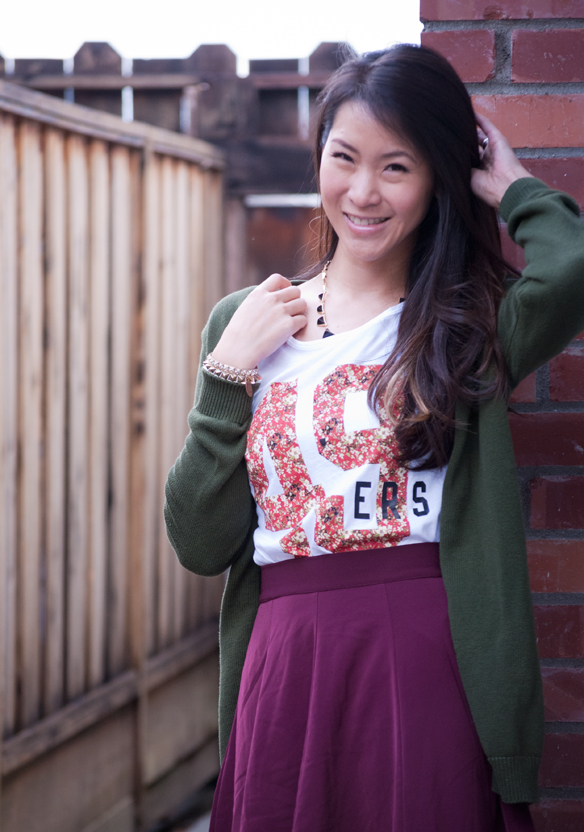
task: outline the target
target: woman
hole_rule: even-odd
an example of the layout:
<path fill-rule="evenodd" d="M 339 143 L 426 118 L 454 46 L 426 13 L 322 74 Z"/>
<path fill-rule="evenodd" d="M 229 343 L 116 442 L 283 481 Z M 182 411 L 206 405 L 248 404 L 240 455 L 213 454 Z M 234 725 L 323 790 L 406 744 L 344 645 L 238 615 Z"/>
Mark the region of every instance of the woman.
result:
<path fill-rule="evenodd" d="M 216 832 L 439 832 L 516 832 L 533 829 L 527 805 L 537 799 L 537 773 L 542 743 L 542 697 L 531 611 L 522 522 L 507 415 L 508 391 L 584 329 L 584 239 L 575 202 L 530 176 L 492 123 L 474 114 L 464 86 L 444 59 L 423 47 L 403 46 L 348 61 L 332 78 L 320 98 L 316 159 L 323 210 L 322 257 L 307 280 L 292 283 L 279 275 L 225 299 L 215 309 L 203 335 L 203 358 L 188 439 L 167 481 L 167 532 L 184 566 L 204 575 L 230 570 L 221 615 L 220 747 L 223 759 L 211 827 Z M 520 280 L 502 260 L 495 209 L 499 208 L 512 237 L 525 248 L 528 265 Z"/>

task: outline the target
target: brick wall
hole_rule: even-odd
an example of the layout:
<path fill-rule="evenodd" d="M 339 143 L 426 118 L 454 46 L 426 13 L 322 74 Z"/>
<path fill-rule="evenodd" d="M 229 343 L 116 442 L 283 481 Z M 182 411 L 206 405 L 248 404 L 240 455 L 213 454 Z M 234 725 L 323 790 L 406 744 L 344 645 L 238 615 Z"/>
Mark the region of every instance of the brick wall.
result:
<path fill-rule="evenodd" d="M 514 410 L 511 420 L 523 497 L 535 615 L 544 684 L 547 723 L 544 760 L 541 771 L 542 802 L 532 809 L 538 832 L 579 832 L 584 829 L 584 340 L 577 339 L 563 353 L 522 383 L 514 395 Z M 421 17 L 425 24 L 421 42 L 440 51 L 452 62 L 471 92 L 476 108 L 488 115 L 510 140 L 531 173 L 573 195 L 584 207 L 584 0 L 422 0 Z M 515 265 L 522 266 L 522 253 L 503 233 L 505 253 Z"/>

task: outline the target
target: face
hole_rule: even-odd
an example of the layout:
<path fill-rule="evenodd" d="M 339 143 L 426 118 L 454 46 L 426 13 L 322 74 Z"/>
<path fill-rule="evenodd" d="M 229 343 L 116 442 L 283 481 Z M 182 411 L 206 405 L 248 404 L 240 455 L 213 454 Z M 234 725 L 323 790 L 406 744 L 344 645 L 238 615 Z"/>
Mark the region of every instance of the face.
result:
<path fill-rule="evenodd" d="M 323 150 L 320 171 L 321 198 L 324 210 L 339 238 L 336 254 L 355 262 L 408 262 L 415 240 L 416 231 L 427 211 L 433 194 L 433 177 L 429 166 L 419 153 L 394 132 L 381 125 L 365 106 L 355 101 L 348 101 L 339 108 Z"/>

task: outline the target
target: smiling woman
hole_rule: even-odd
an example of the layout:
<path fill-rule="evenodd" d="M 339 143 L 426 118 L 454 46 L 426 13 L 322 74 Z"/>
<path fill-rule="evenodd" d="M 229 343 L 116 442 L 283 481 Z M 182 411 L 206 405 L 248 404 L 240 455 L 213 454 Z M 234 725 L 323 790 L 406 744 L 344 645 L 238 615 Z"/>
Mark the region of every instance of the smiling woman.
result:
<path fill-rule="evenodd" d="M 315 159 L 322 199 L 321 250 L 312 270 L 292 281 L 276 273 L 259 286 L 228 297 L 215 308 L 203 336 L 203 358 L 185 448 L 168 477 L 165 511 L 169 536 L 184 566 L 205 575 L 230 570 L 222 606 L 221 635 L 220 739 L 223 761 L 211 822 L 212 832 L 459 832 L 531 832 L 528 804 L 536 800 L 543 712 L 520 507 L 507 414 L 507 392 L 584 329 L 584 234 L 574 201 L 529 176 L 495 126 L 474 114 L 466 89 L 447 61 L 429 49 L 402 46 L 347 61 L 330 80 L 320 99 Z M 514 239 L 525 246 L 528 265 L 521 279 L 502 259 L 496 213 L 498 207 Z M 490 142 L 482 158 L 478 147 L 485 134 Z"/>
<path fill-rule="evenodd" d="M 352 329 L 370 319 L 372 315 L 398 303 L 405 295 L 409 265 L 418 229 L 427 212 L 433 193 L 433 175 L 426 160 L 397 134 L 381 125 L 365 105 L 357 101 L 348 101 L 339 108 L 323 148 L 319 177 L 323 212 L 335 232 L 337 243 L 328 274 L 336 289 L 327 302 L 328 324 L 337 333 Z M 311 340 L 316 336 L 311 316 L 306 328 L 295 335 L 302 340 Z M 304 296 L 311 301 L 311 287 L 309 283 L 304 288 Z"/>
<path fill-rule="evenodd" d="M 386 288 L 394 282 L 398 297 L 404 295 L 408 268 L 415 240 L 415 233 L 427 212 L 433 192 L 433 176 L 427 161 L 397 134 L 383 127 L 374 117 L 368 107 L 358 101 L 348 101 L 339 108 L 324 147 L 320 167 L 320 189 L 323 209 L 339 239 L 337 261 L 343 258 L 351 269 L 364 263 L 376 263 L 378 271 L 383 274 Z"/>

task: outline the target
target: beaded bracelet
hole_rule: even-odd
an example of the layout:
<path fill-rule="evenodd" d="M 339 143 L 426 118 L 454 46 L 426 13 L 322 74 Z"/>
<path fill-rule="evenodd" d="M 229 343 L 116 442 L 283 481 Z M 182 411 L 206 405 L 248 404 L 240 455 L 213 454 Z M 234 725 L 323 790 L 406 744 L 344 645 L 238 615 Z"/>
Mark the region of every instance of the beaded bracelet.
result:
<path fill-rule="evenodd" d="M 241 369 L 222 363 L 214 359 L 210 353 L 203 362 L 204 369 L 211 374 L 223 379 L 245 385 L 247 395 L 251 397 L 253 394 L 253 389 L 252 385 L 261 381 L 261 377 L 257 369 Z"/>

